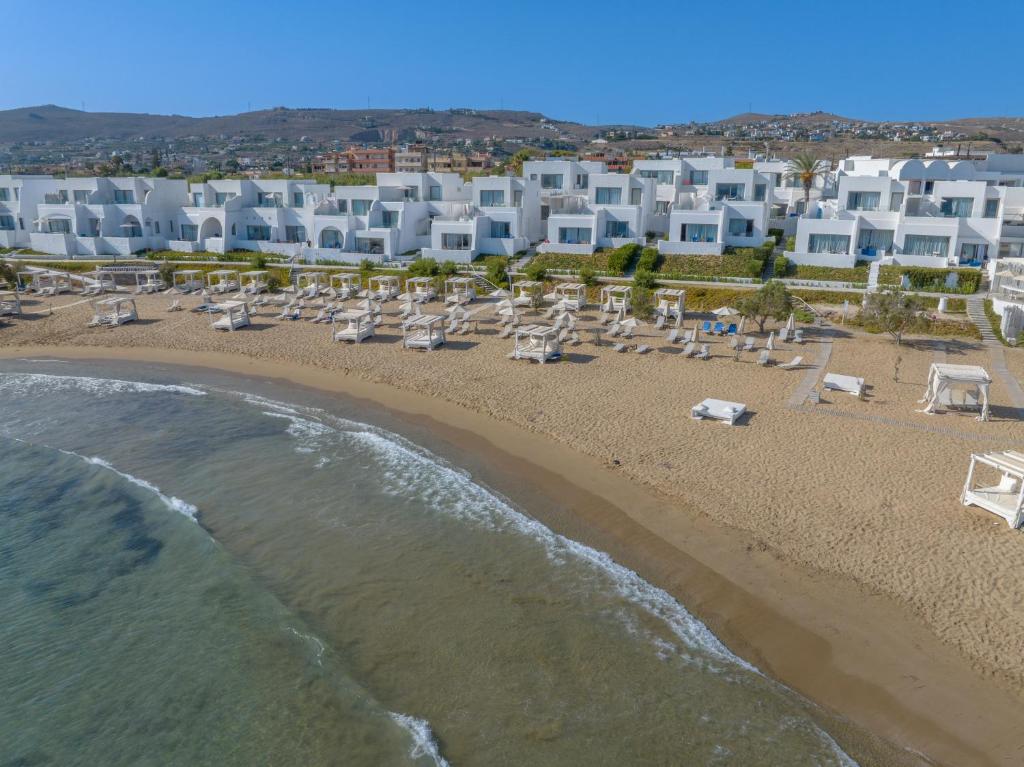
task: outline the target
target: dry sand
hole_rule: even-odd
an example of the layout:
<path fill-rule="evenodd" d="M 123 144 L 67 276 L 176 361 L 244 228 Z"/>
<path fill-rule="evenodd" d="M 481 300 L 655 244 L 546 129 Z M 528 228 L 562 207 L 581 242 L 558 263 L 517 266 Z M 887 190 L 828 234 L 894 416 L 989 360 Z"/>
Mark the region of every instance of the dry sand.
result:
<path fill-rule="evenodd" d="M 276 364 L 279 371 L 308 366 L 428 396 L 439 420 L 459 417 L 441 400 L 523 428 L 589 456 L 610 471 L 613 483 L 594 475 L 592 486 L 616 493 L 614 476 L 641 483 L 674 502 L 635 510 L 623 496 L 621 508 L 659 538 L 718 569 L 709 559 L 728 556 L 729 536 L 716 538 L 706 523 L 733 533 L 756 563 L 724 576 L 781 610 L 791 622 L 827 638 L 829 663 L 775 647 L 796 636 L 796 628 L 745 625 L 743 613 L 704 603 L 698 613 L 772 673 L 819 701 L 905 745 L 936 755 L 945 763 L 1014 764 L 1024 760 L 1021 730 L 1024 683 L 1024 618 L 1019 573 L 1024 572 L 1024 539 L 991 514 L 960 506 L 958 499 L 971 451 L 1024 447 L 1024 424 L 1002 379 L 992 385 L 993 420 L 981 424 L 968 414 L 925 415 L 916 412 L 932 360 L 990 365 L 990 351 L 979 342 L 919 340 L 897 347 L 889 340 L 835 328 L 807 331 L 810 341 L 801 347 L 785 344 L 772 355 L 779 362 L 800 353 L 808 362 L 829 353 L 828 371 L 864 377 L 869 387 L 866 400 L 829 392 L 816 407 L 790 402 L 809 373 L 758 367 L 749 353 L 736 362 L 724 342 L 711 340 L 712 360 L 684 359 L 648 328 L 654 351 L 644 356 L 593 346 L 589 330 L 560 363 L 541 365 L 505 359 L 511 341 L 499 339 L 490 321 L 433 353 L 402 351 L 394 304 L 374 340 L 355 346 L 332 343 L 326 326 L 256 317 L 252 328 L 234 333 L 215 333 L 204 315 L 165 312 L 166 296 L 139 298 L 141 322 L 115 329 L 86 329 L 90 308 L 76 297 L 56 299 L 51 317 L 42 302 L 26 303 L 27 317 L 0 327 L 0 347 L 34 346 L 136 348 L 145 358 L 202 364 L 203 353 L 229 354 Z M 707 396 L 745 402 L 752 414 L 738 429 L 689 419 L 689 407 Z M 954 649 L 985 682 L 962 673 L 931 637 Z M 1006 349 L 1007 367 L 1019 378 L 1024 376 L 1024 350 Z M 777 595 L 757 583 L 773 563 Z M 829 588 L 843 605 L 826 618 Z M 868 686 L 843 686 L 836 680 L 851 673 Z M 904 712 L 886 723 L 871 710 Z M 928 673 L 935 686 L 923 691 L 918 678 Z M 1003 722 L 991 722 L 984 714 L 1002 711 Z M 709 535 L 705 552 L 692 536 Z M 572 477 L 586 486 L 590 476 Z"/>

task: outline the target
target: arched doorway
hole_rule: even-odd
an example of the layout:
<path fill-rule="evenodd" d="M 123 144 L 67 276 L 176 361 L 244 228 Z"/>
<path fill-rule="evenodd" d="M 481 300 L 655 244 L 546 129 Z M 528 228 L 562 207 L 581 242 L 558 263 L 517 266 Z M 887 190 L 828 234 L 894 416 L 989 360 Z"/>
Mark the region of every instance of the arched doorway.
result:
<path fill-rule="evenodd" d="M 200 231 L 200 240 L 205 240 L 209 238 L 223 238 L 223 229 L 219 220 L 210 216 L 202 223 Z"/>
<path fill-rule="evenodd" d="M 337 228 L 331 227 L 327 227 L 321 231 L 319 239 L 320 247 L 322 248 L 341 249 L 343 245 L 343 238 L 341 232 Z"/>

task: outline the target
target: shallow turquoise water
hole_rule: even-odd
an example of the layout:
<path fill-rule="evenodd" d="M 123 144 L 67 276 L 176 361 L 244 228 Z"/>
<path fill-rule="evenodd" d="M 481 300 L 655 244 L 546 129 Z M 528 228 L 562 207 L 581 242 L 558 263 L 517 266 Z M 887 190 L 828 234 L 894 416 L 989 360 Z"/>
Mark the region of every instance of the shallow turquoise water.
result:
<path fill-rule="evenodd" d="M 148 371 L 131 365 L 0 362 L 0 607 L 6 619 L 0 627 L 0 688 L 13 693 L 0 697 L 0 764 L 701 764 L 850 764 L 809 715 L 810 706 L 734 656 L 672 598 L 596 551 L 557 535 L 434 454 L 379 426 L 352 401 L 316 408 L 302 395 L 240 380 Z"/>

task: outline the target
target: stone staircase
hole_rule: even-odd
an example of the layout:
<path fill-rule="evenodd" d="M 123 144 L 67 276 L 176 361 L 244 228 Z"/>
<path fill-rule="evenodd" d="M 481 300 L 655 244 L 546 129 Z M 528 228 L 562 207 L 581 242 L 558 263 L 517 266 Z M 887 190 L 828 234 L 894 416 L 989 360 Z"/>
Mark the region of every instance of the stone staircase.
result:
<path fill-rule="evenodd" d="M 869 268 L 867 288 L 867 292 L 876 292 L 878 289 L 878 285 L 881 263 L 876 260 L 871 263 Z"/>
<path fill-rule="evenodd" d="M 984 299 L 980 296 L 967 297 L 966 304 L 968 317 L 979 330 L 984 341 L 998 343 L 999 341 L 993 330 L 984 310 Z"/>

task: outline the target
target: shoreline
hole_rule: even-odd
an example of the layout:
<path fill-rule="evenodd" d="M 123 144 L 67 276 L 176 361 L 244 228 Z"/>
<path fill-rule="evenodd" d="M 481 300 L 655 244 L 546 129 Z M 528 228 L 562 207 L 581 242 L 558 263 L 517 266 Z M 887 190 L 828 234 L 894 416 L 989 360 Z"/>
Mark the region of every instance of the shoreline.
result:
<path fill-rule="evenodd" d="M 738 655 L 839 718 L 829 723 L 830 732 L 880 756 L 877 763 L 1010 764 L 1020 756 L 1004 712 L 1020 710 L 1015 696 L 973 671 L 968 660 L 940 641 L 894 600 L 866 589 L 850 580 L 783 561 L 749 533 L 719 522 L 620 474 L 599 461 L 538 433 L 445 400 L 337 371 L 218 352 L 146 348 L 38 346 L 0 348 L 0 358 L 50 357 L 165 364 L 180 368 L 199 368 L 276 381 L 364 400 L 438 438 L 482 482 L 530 510 L 536 506 L 523 498 L 558 499 L 557 506 L 538 518 L 556 531 L 601 549 L 673 595 Z M 841 731 L 843 718 L 869 734 Z"/>

